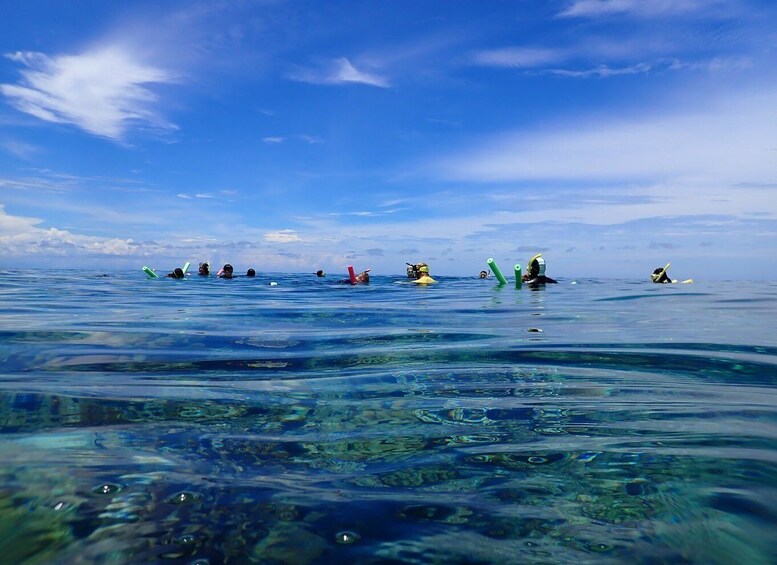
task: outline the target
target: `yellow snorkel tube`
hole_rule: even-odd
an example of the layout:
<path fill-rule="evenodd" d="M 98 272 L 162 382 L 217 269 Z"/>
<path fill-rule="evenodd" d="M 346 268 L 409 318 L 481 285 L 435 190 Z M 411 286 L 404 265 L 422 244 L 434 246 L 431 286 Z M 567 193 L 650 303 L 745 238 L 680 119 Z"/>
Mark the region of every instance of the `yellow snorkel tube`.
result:
<path fill-rule="evenodd" d="M 527 273 L 529 277 L 534 278 L 537 276 L 541 276 L 545 274 L 546 264 L 544 258 L 542 258 L 542 254 L 538 253 L 530 259 L 527 265 Z M 537 266 L 537 272 L 535 276 L 533 273 L 533 266 L 536 262 Z"/>
<path fill-rule="evenodd" d="M 651 274 L 652 281 L 655 283 L 658 283 L 664 275 L 666 271 L 672 263 L 667 263 L 665 267 L 659 271 L 655 273 Z"/>

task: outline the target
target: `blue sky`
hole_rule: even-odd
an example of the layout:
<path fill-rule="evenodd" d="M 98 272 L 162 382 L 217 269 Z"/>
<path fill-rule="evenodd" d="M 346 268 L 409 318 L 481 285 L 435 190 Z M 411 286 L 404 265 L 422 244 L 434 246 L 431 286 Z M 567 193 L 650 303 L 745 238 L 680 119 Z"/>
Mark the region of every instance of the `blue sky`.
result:
<path fill-rule="evenodd" d="M 551 277 L 647 277 L 653 268 L 672 261 L 671 276 L 701 279 L 765 279 L 777 277 L 777 6 L 772 0 L 700 0 L 328 1 L 110 2 L 97 1 L 8 0 L 0 6 L 0 267 L 82 267 L 108 271 L 149 265 L 162 270 L 203 259 L 263 271 L 344 273 L 348 264 L 380 274 L 402 274 L 405 262 L 428 261 L 434 275 L 476 275 L 493 256 L 504 271 L 542 251 Z"/>

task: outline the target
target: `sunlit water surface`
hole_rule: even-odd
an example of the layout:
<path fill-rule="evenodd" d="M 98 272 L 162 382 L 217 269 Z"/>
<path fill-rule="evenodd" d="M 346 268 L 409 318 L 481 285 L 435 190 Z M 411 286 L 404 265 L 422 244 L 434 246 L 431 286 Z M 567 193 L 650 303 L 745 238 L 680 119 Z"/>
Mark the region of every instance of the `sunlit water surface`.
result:
<path fill-rule="evenodd" d="M 400 277 L 374 277 L 371 285 L 353 287 L 308 275 L 261 275 L 254 279 L 148 279 L 138 271 L 103 276 L 76 271 L 42 277 L 36 272 L 5 271 L 0 278 L 0 559 L 9 563 L 551 563 L 777 563 L 777 285 L 770 283 L 707 283 L 655 285 L 645 281 L 570 281 L 536 290 L 498 287 L 493 279 L 439 277 L 435 287 L 416 287 Z"/>

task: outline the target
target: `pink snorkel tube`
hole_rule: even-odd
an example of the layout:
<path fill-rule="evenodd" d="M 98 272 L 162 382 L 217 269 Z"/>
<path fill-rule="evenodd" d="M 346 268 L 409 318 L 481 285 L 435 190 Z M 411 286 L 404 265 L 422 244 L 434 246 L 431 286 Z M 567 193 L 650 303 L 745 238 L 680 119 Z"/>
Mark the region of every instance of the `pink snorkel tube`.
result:
<path fill-rule="evenodd" d="M 351 284 L 353 285 L 357 284 L 356 276 L 354 270 L 353 266 L 348 266 L 348 271 Z"/>

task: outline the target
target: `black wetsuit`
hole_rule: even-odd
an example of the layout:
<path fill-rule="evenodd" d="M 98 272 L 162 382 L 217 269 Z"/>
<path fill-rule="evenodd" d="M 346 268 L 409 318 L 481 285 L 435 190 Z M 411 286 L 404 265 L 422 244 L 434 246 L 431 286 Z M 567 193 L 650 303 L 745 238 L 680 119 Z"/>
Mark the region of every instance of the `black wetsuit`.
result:
<path fill-rule="evenodd" d="M 544 275 L 539 275 L 531 279 L 524 281 L 526 285 L 534 286 L 548 283 L 553 284 L 557 284 L 557 281 Z"/>

